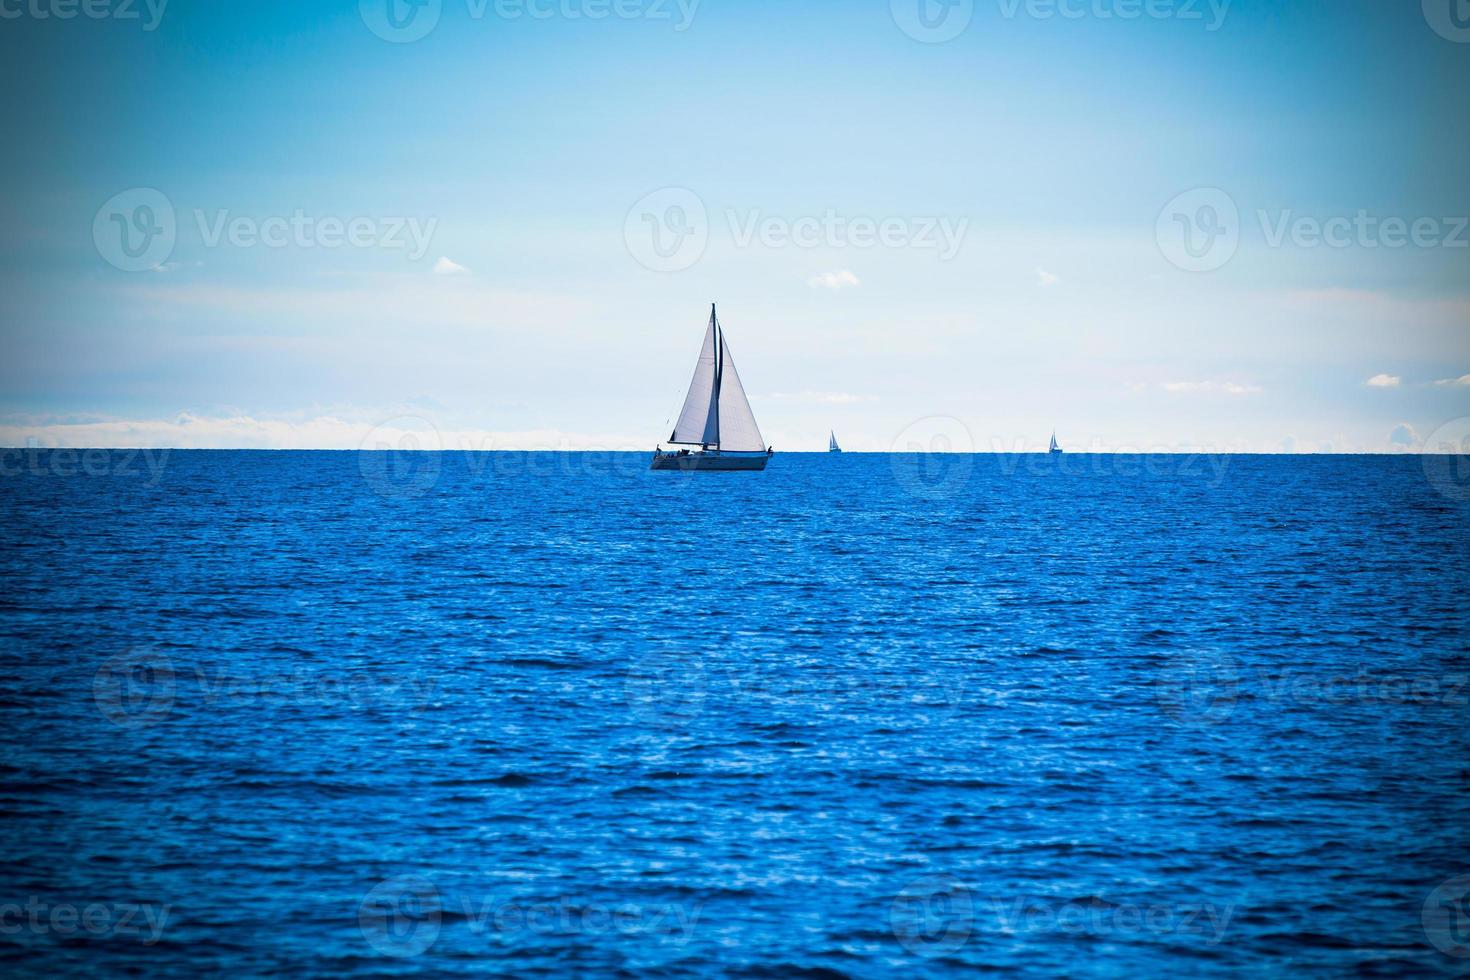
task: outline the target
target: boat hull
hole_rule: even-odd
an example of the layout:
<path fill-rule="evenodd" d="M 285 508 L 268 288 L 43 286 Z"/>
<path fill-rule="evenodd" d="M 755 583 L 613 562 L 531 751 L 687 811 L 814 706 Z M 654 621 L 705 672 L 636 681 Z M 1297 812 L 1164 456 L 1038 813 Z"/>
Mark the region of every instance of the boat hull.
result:
<path fill-rule="evenodd" d="M 709 471 L 764 471 L 770 454 L 748 455 L 737 455 L 697 452 L 684 455 L 660 453 L 654 455 L 650 469 L 655 470 Z"/>

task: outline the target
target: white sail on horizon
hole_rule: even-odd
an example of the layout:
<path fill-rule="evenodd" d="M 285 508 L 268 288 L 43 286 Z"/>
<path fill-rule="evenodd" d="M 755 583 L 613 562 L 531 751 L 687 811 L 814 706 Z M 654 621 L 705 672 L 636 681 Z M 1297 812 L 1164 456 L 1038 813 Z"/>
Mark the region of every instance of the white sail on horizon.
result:
<path fill-rule="evenodd" d="M 693 444 L 735 452 L 757 452 L 766 448 L 726 342 L 712 306 L 710 322 L 684 405 L 669 441 L 676 444 Z"/>

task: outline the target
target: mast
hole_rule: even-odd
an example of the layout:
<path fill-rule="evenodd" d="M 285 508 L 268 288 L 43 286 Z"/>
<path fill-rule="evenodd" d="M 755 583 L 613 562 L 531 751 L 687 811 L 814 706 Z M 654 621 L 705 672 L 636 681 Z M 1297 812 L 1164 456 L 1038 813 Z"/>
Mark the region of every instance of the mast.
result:
<path fill-rule="evenodd" d="M 711 322 L 714 330 L 715 344 L 715 365 L 711 405 L 711 410 L 713 421 L 714 442 L 703 447 L 707 449 L 712 445 L 717 449 L 719 445 L 719 404 L 722 374 L 723 370 L 723 354 L 722 331 L 717 320 L 716 309 L 716 304 L 712 302 L 711 309 Z"/>

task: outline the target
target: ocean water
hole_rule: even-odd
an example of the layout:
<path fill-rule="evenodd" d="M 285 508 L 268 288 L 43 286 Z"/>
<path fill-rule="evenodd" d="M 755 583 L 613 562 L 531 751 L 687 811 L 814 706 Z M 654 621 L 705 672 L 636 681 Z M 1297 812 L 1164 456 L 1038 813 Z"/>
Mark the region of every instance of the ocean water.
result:
<path fill-rule="evenodd" d="M 1457 975 L 1470 966 L 1470 514 L 1462 471 L 1412 457 L 1208 457 L 777 455 L 765 474 L 647 473 L 643 454 L 69 453 L 9 453 L 0 482 L 3 551 L 0 967 L 6 975 L 258 973 L 932 977 L 979 969 L 1026 975 Z"/>

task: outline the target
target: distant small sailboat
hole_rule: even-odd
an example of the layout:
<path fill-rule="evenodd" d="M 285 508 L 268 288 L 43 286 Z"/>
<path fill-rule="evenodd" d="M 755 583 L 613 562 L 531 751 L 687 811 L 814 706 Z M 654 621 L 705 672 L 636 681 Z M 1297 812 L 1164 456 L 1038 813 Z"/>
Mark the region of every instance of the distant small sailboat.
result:
<path fill-rule="evenodd" d="M 651 470 L 759 471 L 765 468 L 772 452 L 764 443 L 729 351 L 725 335 L 712 304 L 708 327 L 682 411 L 668 440 L 669 444 L 700 447 L 667 452 L 656 447 L 651 464 Z"/>
<path fill-rule="evenodd" d="M 842 451 L 835 437 L 835 431 L 829 429 L 829 453 L 841 453 Z"/>
<path fill-rule="evenodd" d="M 1050 445 L 1048 450 L 1049 454 L 1061 454 L 1063 451 L 1058 444 L 1055 433 L 1054 431 L 1051 436 Z"/>

